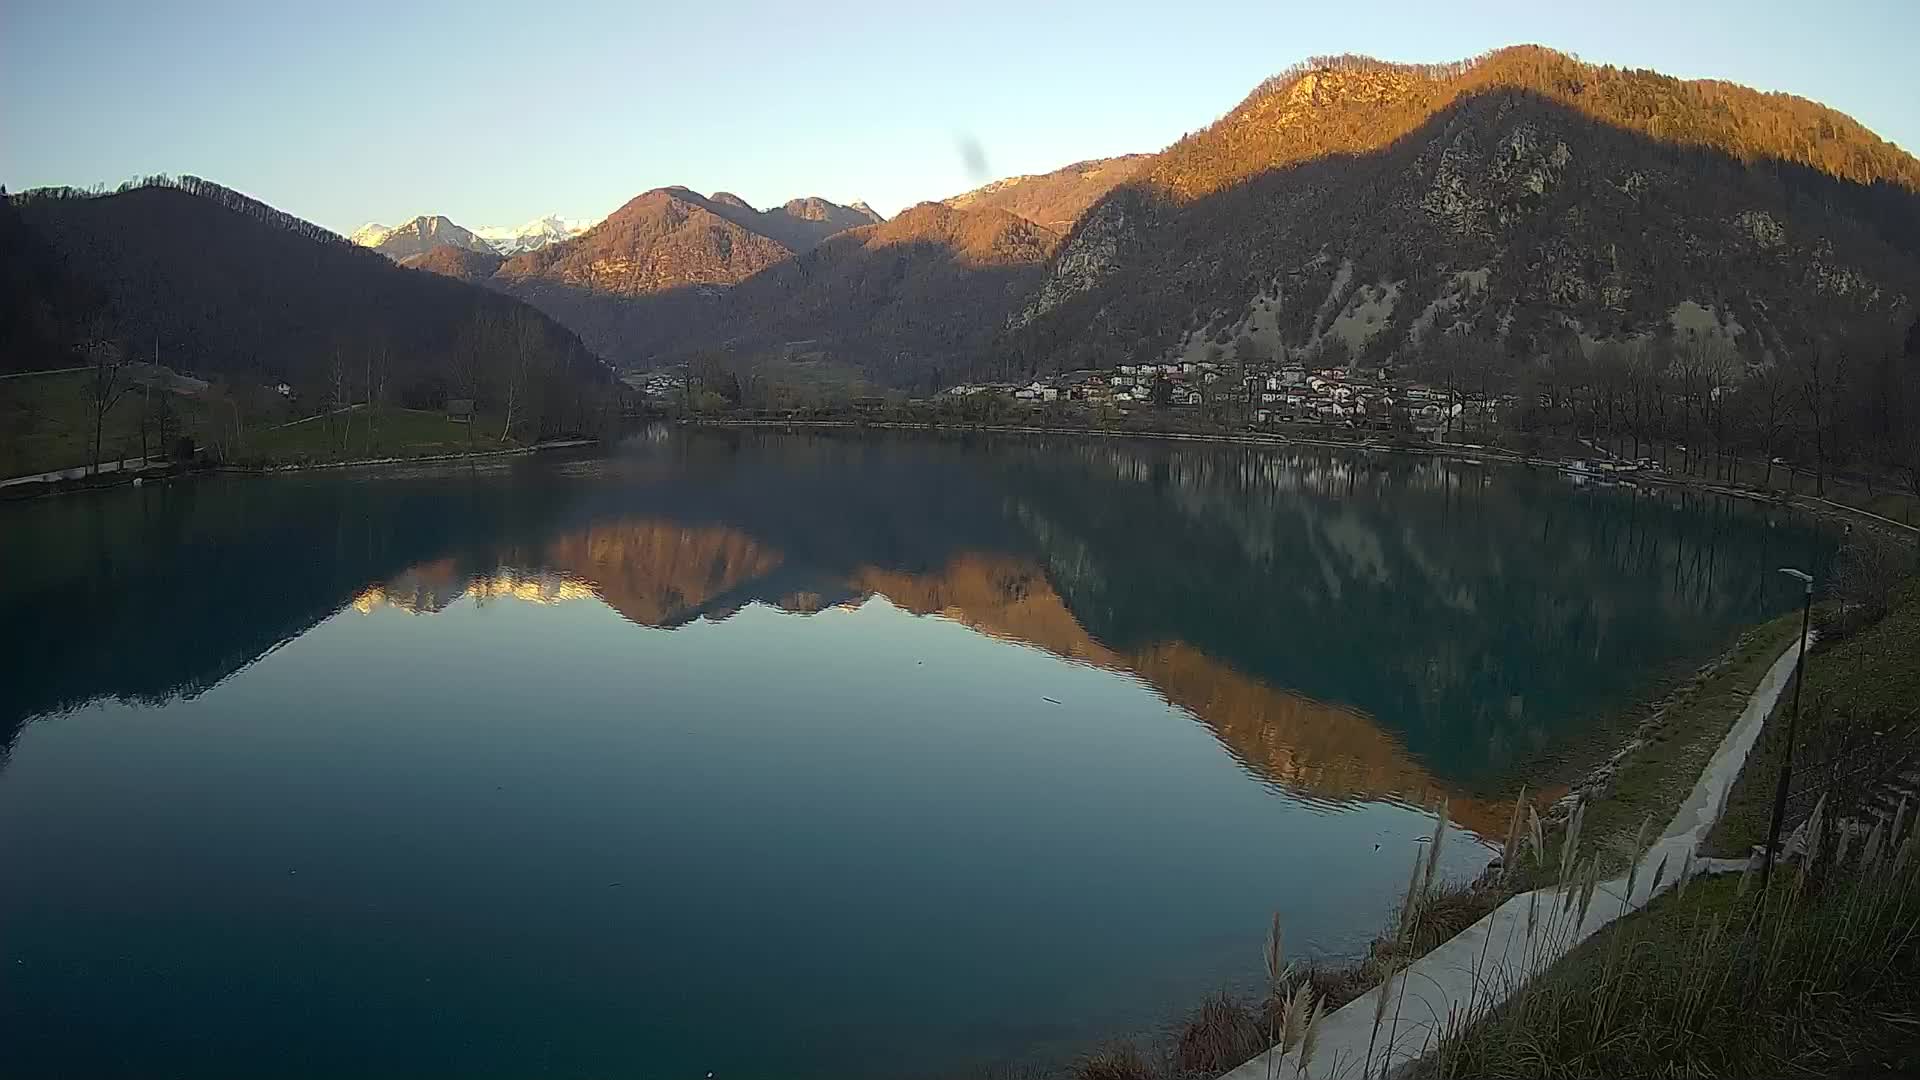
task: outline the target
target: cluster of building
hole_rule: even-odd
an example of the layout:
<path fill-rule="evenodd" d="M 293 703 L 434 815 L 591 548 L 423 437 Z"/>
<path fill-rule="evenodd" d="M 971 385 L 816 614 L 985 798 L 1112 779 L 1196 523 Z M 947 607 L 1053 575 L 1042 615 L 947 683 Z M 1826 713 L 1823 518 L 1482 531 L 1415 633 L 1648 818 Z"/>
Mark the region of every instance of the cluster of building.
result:
<path fill-rule="evenodd" d="M 630 373 L 621 377 L 621 381 L 630 388 L 653 398 L 666 398 L 683 393 L 686 385 L 684 368 L 670 368 L 650 371 Z"/>
<path fill-rule="evenodd" d="M 1026 383 L 973 383 L 956 385 L 941 392 L 943 397 L 960 398 L 978 395 L 1002 395 L 1020 403 L 1077 402 L 1091 406 L 1132 407 L 1151 404 L 1181 408 L 1217 407 L 1256 423 L 1315 422 L 1377 427 L 1408 425 L 1417 430 L 1440 430 L 1451 417 L 1456 425 L 1478 426 L 1491 421 L 1504 403 L 1499 399 L 1485 400 L 1414 382 L 1398 382 L 1376 371 L 1361 373 L 1338 368 L 1310 369 L 1298 363 L 1259 369 L 1232 367 L 1209 362 L 1120 365 L 1112 370 L 1081 370 L 1045 377 Z"/>

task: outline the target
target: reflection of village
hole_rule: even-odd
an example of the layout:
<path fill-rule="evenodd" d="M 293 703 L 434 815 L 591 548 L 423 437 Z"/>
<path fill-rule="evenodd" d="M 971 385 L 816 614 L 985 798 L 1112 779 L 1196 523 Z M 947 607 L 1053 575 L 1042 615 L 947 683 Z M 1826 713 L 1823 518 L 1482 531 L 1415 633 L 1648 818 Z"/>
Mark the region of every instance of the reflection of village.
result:
<path fill-rule="evenodd" d="M 830 579 L 787 564 L 783 553 L 735 528 L 632 519 L 566 535 L 517 560 L 538 570 L 495 569 L 473 574 L 451 558 L 420 565 L 359 595 L 351 605 L 364 614 L 384 607 L 421 614 L 442 611 L 464 598 L 483 604 L 505 599 L 544 604 L 596 597 L 636 625 L 671 628 L 701 619 L 719 621 L 755 601 L 797 614 L 862 605 L 877 595 L 909 613 L 940 616 L 997 639 L 1038 647 L 1060 657 L 1138 678 L 1167 701 L 1200 719 L 1245 768 L 1294 794 L 1333 805 L 1381 799 L 1428 806 L 1448 797 L 1455 818 L 1486 836 L 1503 829 L 1503 807 L 1450 792 L 1391 735 L 1360 711 L 1319 702 L 1250 677 L 1184 643 L 1171 640 L 1120 653 L 1092 637 L 1039 568 L 1023 559 L 964 553 L 929 574 L 865 567 Z"/>

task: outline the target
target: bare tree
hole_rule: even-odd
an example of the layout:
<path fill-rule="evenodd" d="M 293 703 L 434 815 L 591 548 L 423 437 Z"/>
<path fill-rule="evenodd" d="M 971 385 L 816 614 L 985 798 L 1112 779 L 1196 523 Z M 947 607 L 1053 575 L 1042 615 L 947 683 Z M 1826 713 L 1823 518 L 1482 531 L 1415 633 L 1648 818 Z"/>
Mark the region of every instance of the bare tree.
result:
<path fill-rule="evenodd" d="M 380 337 L 366 350 L 364 383 L 368 412 L 364 426 L 366 430 L 365 443 L 367 457 L 373 457 L 377 451 L 377 428 L 380 411 L 385 405 L 390 362 L 389 347 L 385 337 Z"/>
<path fill-rule="evenodd" d="M 1815 495 L 1824 497 L 1829 462 L 1836 454 L 1838 402 L 1846 382 L 1848 362 L 1847 347 L 1842 343 L 1818 342 L 1798 350 L 1793 359 L 1800 402 L 1812 440 L 1815 454 Z"/>
<path fill-rule="evenodd" d="M 1747 393 L 1752 395 L 1753 407 L 1750 414 L 1756 427 L 1765 461 L 1763 487 L 1771 488 L 1771 477 L 1781 437 L 1792 418 L 1794 405 L 1792 385 L 1789 376 L 1778 363 L 1772 363 L 1759 370 L 1749 382 Z"/>
<path fill-rule="evenodd" d="M 347 364 L 340 350 L 336 345 L 332 353 L 327 372 L 326 399 L 323 404 L 326 414 L 324 422 L 329 436 L 329 443 L 333 443 L 336 423 L 338 427 L 338 448 L 343 458 L 347 453 L 351 416 L 351 390 Z"/>
<path fill-rule="evenodd" d="M 86 392 L 93 419 L 93 435 L 91 453 L 91 472 L 97 475 L 100 470 L 105 419 L 116 403 L 132 388 L 127 376 L 127 357 L 118 341 L 113 340 L 104 321 L 96 320 L 90 327 L 85 349 L 90 362 Z"/>
<path fill-rule="evenodd" d="M 507 364 L 503 425 L 500 440 L 503 445 L 509 438 L 528 388 L 528 383 L 535 371 L 538 358 L 544 351 L 544 336 L 539 325 L 524 306 L 514 308 L 506 324 Z"/>

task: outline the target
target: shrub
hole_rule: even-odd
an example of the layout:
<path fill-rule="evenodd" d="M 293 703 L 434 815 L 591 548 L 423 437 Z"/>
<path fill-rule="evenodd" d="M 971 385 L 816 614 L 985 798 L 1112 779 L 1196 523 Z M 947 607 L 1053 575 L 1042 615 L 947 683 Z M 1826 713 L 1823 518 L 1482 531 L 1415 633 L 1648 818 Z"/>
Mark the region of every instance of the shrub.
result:
<path fill-rule="evenodd" d="M 1914 568 L 1913 550 L 1903 543 L 1861 530 L 1854 534 L 1838 555 L 1827 585 L 1827 594 L 1836 604 L 1817 613 L 1823 644 L 1837 643 L 1878 622 L 1891 611 L 1898 587 Z"/>
<path fill-rule="evenodd" d="M 1179 1066 L 1184 1070 L 1217 1073 L 1233 1068 L 1262 1052 L 1268 1045 L 1266 1032 L 1252 1011 L 1224 992 L 1206 1000 L 1189 1019 L 1179 1037 L 1177 1049 Z"/>
<path fill-rule="evenodd" d="M 1076 1080 L 1156 1080 L 1158 1073 L 1134 1047 L 1128 1043 L 1096 1052 L 1083 1060 L 1075 1071 Z"/>

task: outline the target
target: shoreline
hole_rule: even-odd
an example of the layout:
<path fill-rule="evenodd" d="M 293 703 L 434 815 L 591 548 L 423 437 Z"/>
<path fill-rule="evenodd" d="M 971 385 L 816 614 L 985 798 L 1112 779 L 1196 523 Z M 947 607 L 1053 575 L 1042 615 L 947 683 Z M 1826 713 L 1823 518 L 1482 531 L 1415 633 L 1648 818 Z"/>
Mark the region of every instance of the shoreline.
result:
<path fill-rule="evenodd" d="M 1731 728 L 1715 741 L 1713 752 L 1651 846 L 1632 854 L 1633 871 L 1598 882 L 1598 888 L 1618 903 L 1585 908 L 1566 926 L 1567 934 L 1535 942 L 1529 901 L 1537 897 L 1551 913 L 1578 884 L 1554 883 L 1509 898 L 1495 911 L 1410 964 L 1398 981 L 1398 993 L 1418 1000 L 1404 1018 L 1396 1006 L 1393 1030 L 1379 1047 L 1382 1075 L 1398 1075 L 1425 1057 L 1454 1026 L 1487 1015 L 1525 983 L 1542 975 L 1556 960 L 1612 922 L 1651 903 L 1659 893 L 1679 887 L 1681 873 L 1663 881 L 1656 868 L 1693 860 L 1725 806 L 1728 794 L 1795 670 L 1794 662 L 1808 642 L 1797 639 L 1769 660 Z M 1356 1058 L 1372 1061 L 1379 1029 L 1376 1008 L 1383 991 L 1378 987 L 1328 1014 L 1320 1045 L 1330 1051 L 1308 1067 L 1277 1045 L 1222 1075 L 1220 1080 L 1245 1080 L 1292 1071 L 1330 1079 Z M 1730 865 L 1707 864 L 1700 873 L 1740 869 L 1745 861 L 1733 860 Z M 1505 946 L 1496 952 L 1489 947 L 1497 936 Z M 1523 941 L 1519 957 L 1511 955 L 1514 942 Z"/>
<path fill-rule="evenodd" d="M 1522 455 L 1477 444 L 1441 444 L 1423 445 L 1248 432 L 1225 434 L 1197 432 L 1055 427 L 1040 425 L 941 424 L 909 421 L 718 419 L 669 420 L 681 428 L 760 429 L 872 430 L 967 434 L 1063 435 L 1253 446 L 1306 446 L 1431 457 L 1450 457 L 1480 462 L 1543 468 L 1608 484 L 1635 486 L 1642 484 L 1692 489 L 1834 519 L 1860 518 L 1869 527 L 1895 530 L 1920 537 L 1920 528 L 1822 497 L 1732 486 L 1713 481 L 1662 473 L 1606 474 L 1575 466 L 1571 461 Z"/>
<path fill-rule="evenodd" d="M 0 503 L 30 501 L 51 497 L 137 486 L 146 481 L 157 482 L 198 475 L 268 476 L 302 472 L 415 464 L 439 464 L 523 456 L 549 451 L 601 445 L 605 441 L 594 437 L 537 443 L 527 446 L 459 454 L 439 454 L 414 457 L 393 456 L 332 462 L 251 466 L 223 464 L 153 467 L 136 470 L 114 470 L 77 477 L 30 481 L 19 480 L 0 488 Z"/>
<path fill-rule="evenodd" d="M 235 475 L 276 475 L 286 473 L 410 464 L 426 464 L 481 460 L 529 455 L 549 451 L 601 445 L 603 441 L 594 437 L 541 442 L 525 446 L 476 452 L 408 457 L 393 456 L 332 462 L 256 466 L 222 465 L 213 466 L 209 471 Z"/>

